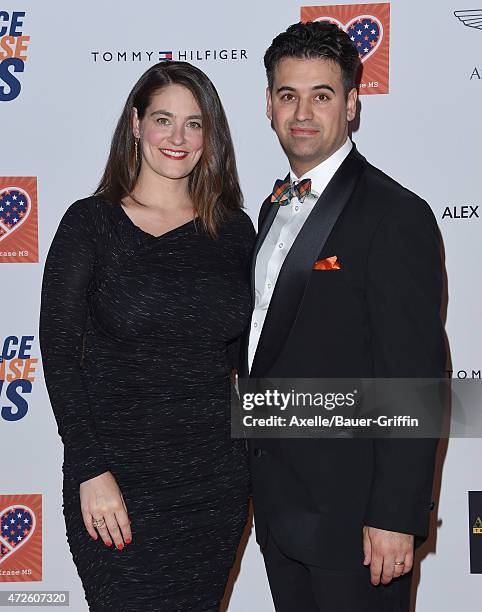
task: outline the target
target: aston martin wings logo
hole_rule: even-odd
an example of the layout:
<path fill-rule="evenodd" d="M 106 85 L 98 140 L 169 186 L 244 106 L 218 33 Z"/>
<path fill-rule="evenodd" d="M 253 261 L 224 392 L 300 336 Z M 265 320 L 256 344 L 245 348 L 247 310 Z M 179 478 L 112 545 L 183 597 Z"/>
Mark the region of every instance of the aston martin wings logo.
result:
<path fill-rule="evenodd" d="M 463 24 L 469 27 L 480 29 L 482 30 L 482 9 L 474 9 L 472 10 L 465 10 L 455 11 L 454 14 Z"/>

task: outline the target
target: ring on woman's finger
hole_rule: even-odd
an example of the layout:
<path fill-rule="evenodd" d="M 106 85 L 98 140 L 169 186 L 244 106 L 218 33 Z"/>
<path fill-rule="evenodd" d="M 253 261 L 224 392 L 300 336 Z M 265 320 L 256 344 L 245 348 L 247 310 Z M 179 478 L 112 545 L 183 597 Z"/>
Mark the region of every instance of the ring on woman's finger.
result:
<path fill-rule="evenodd" d="M 96 528 L 101 528 L 105 526 L 105 522 L 104 518 L 96 519 L 93 518 L 92 521 L 93 526 Z"/>
<path fill-rule="evenodd" d="M 397 566 L 401 566 L 406 564 L 405 563 L 404 561 L 395 561 L 395 563 L 393 563 Z"/>

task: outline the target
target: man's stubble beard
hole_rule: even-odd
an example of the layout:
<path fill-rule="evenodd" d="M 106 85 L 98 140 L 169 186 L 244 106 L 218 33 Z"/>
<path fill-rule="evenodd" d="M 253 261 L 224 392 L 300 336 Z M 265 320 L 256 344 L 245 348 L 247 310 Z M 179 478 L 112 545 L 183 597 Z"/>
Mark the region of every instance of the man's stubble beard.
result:
<path fill-rule="evenodd" d="M 305 164 L 315 162 L 321 157 L 323 157 L 323 152 L 318 147 L 304 154 L 302 150 L 296 150 L 296 142 L 291 146 L 288 138 L 285 144 L 275 128 L 274 120 L 272 118 L 270 124 L 272 129 L 276 134 L 280 144 L 286 156 L 292 165 L 292 161 L 293 161 Z M 314 129 L 321 130 L 317 125 Z"/>

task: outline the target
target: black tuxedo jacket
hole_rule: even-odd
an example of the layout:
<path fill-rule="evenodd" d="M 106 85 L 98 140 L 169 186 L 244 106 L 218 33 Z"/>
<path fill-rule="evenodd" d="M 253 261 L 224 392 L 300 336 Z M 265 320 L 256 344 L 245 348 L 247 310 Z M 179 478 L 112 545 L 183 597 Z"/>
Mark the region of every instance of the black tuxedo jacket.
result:
<path fill-rule="evenodd" d="M 444 333 L 440 315 L 443 278 L 438 227 L 428 204 L 367 162 L 354 147 L 323 192 L 295 241 L 280 271 L 251 369 L 250 378 L 409 377 L 444 377 L 445 363 Z M 362 525 L 426 537 L 429 522 L 436 439 L 324 439 L 255 439 L 249 442 L 257 541 L 263 548 L 269 531 L 283 552 L 296 560 L 330 568 L 359 569 L 362 563 Z M 252 269 L 253 289 L 255 258 L 278 209 L 267 199 L 260 210 L 258 237 Z M 314 261 L 336 255 L 342 269 L 331 271 L 313 269 Z M 242 348 L 240 376 L 247 376 L 247 337 Z"/>

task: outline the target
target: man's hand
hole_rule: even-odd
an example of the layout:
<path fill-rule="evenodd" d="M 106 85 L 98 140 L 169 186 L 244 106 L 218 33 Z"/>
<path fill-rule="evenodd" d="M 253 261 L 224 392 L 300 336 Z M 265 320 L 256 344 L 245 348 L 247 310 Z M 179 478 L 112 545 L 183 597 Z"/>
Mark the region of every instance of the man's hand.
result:
<path fill-rule="evenodd" d="M 373 585 L 378 585 L 380 581 L 384 584 L 388 584 L 391 580 L 409 572 L 412 568 L 413 564 L 414 550 L 414 536 L 409 534 L 401 533 L 379 529 L 374 527 L 364 526 L 363 531 L 364 565 L 370 565 L 371 575 L 371 581 Z"/>

